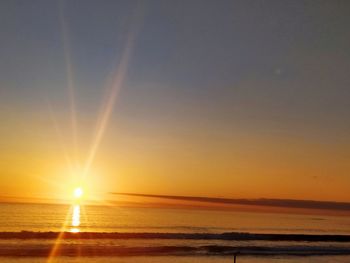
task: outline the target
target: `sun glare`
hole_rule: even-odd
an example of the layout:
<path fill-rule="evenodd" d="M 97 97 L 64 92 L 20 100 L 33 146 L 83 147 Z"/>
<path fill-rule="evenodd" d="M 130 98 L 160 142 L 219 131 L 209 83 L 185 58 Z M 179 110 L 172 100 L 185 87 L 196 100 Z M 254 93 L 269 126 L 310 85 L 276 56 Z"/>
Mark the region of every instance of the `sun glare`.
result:
<path fill-rule="evenodd" d="M 80 187 L 78 187 L 74 189 L 74 197 L 78 199 L 82 197 L 83 195 L 83 189 Z"/>

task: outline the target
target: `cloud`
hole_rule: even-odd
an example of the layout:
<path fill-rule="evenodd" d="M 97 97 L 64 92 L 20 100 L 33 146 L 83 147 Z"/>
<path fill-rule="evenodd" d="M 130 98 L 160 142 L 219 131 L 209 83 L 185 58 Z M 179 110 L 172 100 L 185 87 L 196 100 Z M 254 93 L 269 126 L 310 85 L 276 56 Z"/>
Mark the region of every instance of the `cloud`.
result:
<path fill-rule="evenodd" d="M 167 199 L 171 200 L 192 201 L 210 203 L 222 204 L 245 205 L 276 207 L 292 208 L 311 209 L 333 210 L 338 211 L 350 211 L 350 203 L 346 202 L 321 201 L 309 200 L 280 199 L 267 199 L 263 198 L 259 199 L 237 199 L 221 198 L 205 197 L 183 196 L 161 195 L 149 194 L 127 193 L 116 193 L 112 192 L 111 194 L 118 195 L 133 196 L 137 197 L 156 198 Z"/>

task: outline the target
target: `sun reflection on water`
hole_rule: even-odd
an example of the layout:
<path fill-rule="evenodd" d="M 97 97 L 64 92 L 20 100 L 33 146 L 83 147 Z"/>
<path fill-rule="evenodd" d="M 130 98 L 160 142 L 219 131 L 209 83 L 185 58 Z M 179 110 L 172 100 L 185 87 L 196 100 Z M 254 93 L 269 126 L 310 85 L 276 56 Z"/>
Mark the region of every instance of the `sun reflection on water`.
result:
<path fill-rule="evenodd" d="M 80 221 L 80 206 L 79 204 L 75 204 L 73 207 L 72 219 L 71 226 L 74 227 L 70 229 L 70 232 L 76 233 L 81 231 L 80 230 L 79 227 L 81 222 Z"/>
<path fill-rule="evenodd" d="M 80 231 L 80 229 L 78 228 L 71 228 L 70 231 L 72 233 L 79 233 Z"/>

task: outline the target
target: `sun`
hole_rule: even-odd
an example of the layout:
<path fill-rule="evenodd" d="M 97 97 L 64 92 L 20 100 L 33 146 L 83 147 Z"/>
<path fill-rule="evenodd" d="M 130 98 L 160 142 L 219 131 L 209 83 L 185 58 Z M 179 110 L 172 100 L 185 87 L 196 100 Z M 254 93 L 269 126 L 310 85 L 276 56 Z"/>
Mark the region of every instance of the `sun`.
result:
<path fill-rule="evenodd" d="M 83 192 L 84 193 L 82 188 L 80 187 L 78 187 L 74 189 L 74 197 L 77 199 L 81 198 L 83 196 Z"/>

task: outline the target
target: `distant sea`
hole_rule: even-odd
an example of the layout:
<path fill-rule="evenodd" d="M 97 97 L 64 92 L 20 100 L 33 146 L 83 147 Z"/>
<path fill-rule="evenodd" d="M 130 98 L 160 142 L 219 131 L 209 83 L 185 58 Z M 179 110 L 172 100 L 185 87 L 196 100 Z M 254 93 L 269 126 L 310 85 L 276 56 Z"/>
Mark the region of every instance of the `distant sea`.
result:
<path fill-rule="evenodd" d="M 131 262 L 153 262 L 157 263 L 174 262 L 233 262 L 234 255 L 238 254 L 237 263 L 248 262 L 252 263 L 263 262 L 279 263 L 284 262 L 307 262 L 311 263 L 328 262 L 350 262 L 350 218 L 343 216 L 329 216 L 242 212 L 190 209 L 141 208 L 122 208 L 114 206 L 98 206 L 1 203 L 0 208 L 0 262 Z"/>

